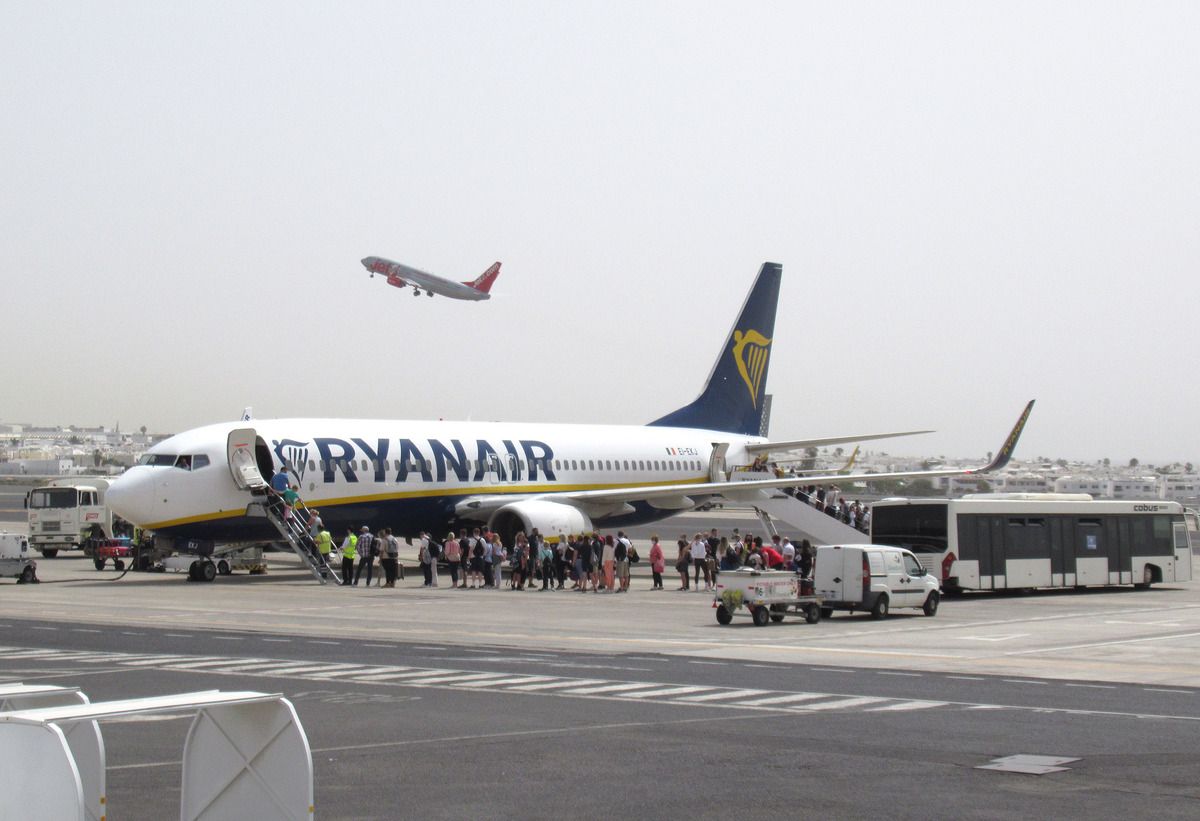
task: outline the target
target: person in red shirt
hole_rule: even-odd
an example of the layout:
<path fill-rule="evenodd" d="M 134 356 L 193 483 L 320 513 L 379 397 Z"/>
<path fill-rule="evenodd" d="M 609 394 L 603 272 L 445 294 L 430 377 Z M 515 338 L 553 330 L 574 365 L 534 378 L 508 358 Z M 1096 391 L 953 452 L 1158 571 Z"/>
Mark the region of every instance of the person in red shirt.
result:
<path fill-rule="evenodd" d="M 760 549 L 769 570 L 782 569 L 786 566 L 786 561 L 781 553 L 772 547 L 765 546 Z"/>

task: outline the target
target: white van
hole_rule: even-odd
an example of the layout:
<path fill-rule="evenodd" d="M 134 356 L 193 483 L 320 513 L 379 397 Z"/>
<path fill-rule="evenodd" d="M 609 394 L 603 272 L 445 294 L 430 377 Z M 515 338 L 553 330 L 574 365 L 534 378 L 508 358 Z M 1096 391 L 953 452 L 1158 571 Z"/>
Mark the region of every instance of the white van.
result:
<path fill-rule="evenodd" d="M 927 616 L 936 615 L 940 599 L 939 580 L 924 569 L 914 554 L 903 548 L 870 544 L 818 546 L 814 564 L 814 594 L 823 600 L 822 616 L 829 617 L 834 609 L 853 611 L 869 611 L 875 619 L 884 619 L 892 608 L 921 608 Z"/>

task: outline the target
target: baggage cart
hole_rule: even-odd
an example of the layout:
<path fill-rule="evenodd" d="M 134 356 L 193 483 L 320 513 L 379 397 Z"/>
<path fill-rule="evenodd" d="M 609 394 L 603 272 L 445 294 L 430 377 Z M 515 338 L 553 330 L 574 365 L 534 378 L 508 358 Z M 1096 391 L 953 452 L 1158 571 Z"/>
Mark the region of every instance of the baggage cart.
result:
<path fill-rule="evenodd" d="M 809 624 L 820 622 L 823 599 L 812 594 L 811 581 L 791 572 L 741 568 L 737 570 L 720 571 L 713 603 L 718 623 L 726 625 L 732 621 L 733 615 L 744 608 L 757 626 L 766 626 L 770 621 L 781 622 L 788 613 L 804 617 Z"/>

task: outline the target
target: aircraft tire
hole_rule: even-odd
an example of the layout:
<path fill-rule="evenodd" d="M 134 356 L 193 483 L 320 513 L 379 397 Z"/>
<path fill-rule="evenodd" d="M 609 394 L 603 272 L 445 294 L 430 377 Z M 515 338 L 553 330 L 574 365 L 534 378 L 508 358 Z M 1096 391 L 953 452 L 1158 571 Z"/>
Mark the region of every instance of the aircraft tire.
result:
<path fill-rule="evenodd" d="M 206 560 L 200 564 L 198 572 L 200 579 L 205 582 L 212 582 L 216 577 L 218 573 L 216 565 L 211 560 Z"/>

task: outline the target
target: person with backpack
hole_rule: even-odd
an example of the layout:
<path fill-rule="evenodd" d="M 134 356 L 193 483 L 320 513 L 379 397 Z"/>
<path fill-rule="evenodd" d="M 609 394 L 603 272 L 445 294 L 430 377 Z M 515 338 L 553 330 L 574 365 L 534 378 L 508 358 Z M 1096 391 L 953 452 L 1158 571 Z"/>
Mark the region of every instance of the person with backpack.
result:
<path fill-rule="evenodd" d="M 381 560 L 386 578 L 384 587 L 394 588 L 397 575 L 399 547 L 399 541 L 392 533 L 391 528 L 386 528 L 384 532 L 385 538 L 383 550 L 384 554 Z"/>
<path fill-rule="evenodd" d="M 477 589 L 485 586 L 483 575 L 485 567 L 484 559 L 486 551 L 478 528 L 475 528 L 472 534 L 467 541 L 469 547 L 470 563 L 470 583 L 471 589 Z"/>
<path fill-rule="evenodd" d="M 543 540 L 538 534 L 538 563 L 540 567 L 542 582 L 541 591 L 553 589 L 553 575 L 554 563 L 556 552 L 553 546 L 550 542 Z"/>

